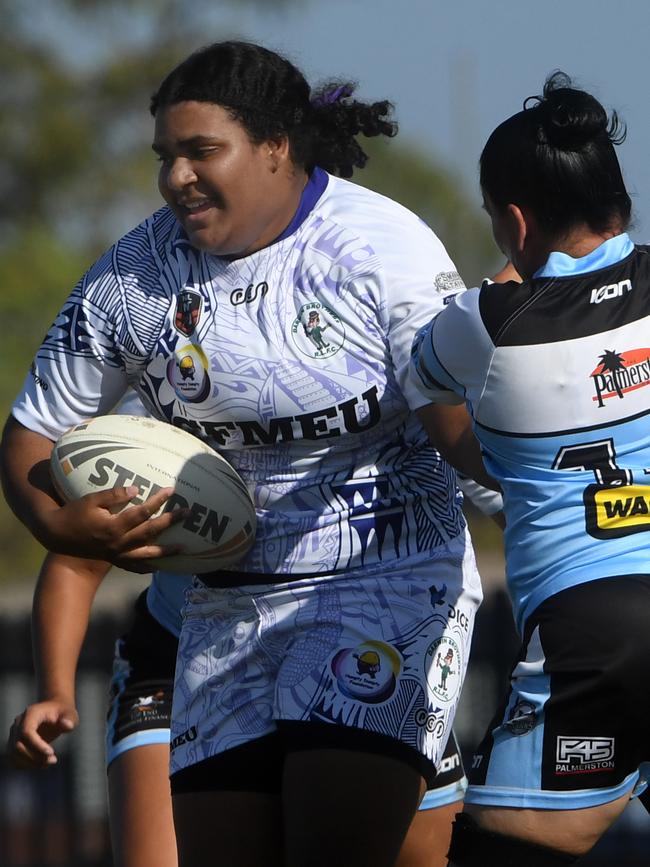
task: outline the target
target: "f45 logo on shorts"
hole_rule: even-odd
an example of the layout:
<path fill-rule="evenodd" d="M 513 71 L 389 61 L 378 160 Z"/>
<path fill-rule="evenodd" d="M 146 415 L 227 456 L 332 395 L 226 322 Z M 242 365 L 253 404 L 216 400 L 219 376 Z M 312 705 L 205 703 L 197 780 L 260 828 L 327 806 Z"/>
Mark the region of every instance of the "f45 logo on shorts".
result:
<path fill-rule="evenodd" d="M 606 771 L 614 768 L 615 738 L 591 737 L 582 738 L 576 737 L 558 736 L 556 748 L 556 774 L 574 774 L 590 772 L 598 770 Z"/>

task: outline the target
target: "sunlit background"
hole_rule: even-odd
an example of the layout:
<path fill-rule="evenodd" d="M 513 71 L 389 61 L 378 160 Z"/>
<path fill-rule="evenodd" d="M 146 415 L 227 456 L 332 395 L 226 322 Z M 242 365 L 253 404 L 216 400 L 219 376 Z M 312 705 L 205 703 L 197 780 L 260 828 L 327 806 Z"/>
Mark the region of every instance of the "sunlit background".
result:
<path fill-rule="evenodd" d="M 520 108 L 525 97 L 540 92 L 546 75 L 559 67 L 621 115 L 630 130 L 620 153 L 635 207 L 634 239 L 643 242 L 650 231 L 650 174 L 646 167 L 650 128 L 647 103 L 650 13 L 646 0 L 546 0 L 536 3 L 525 0 L 456 0 L 452 4 L 426 0 L 210 0 L 0 0 L 0 302 L 4 325 L 0 370 L 0 411 L 5 417 L 45 330 L 82 271 L 116 238 L 159 206 L 147 99 L 165 73 L 180 59 L 207 42 L 234 36 L 260 42 L 289 56 L 313 83 L 334 77 L 358 82 L 361 98 L 392 100 L 401 133 L 392 142 L 369 143 L 370 163 L 355 179 L 400 201 L 420 214 L 441 237 L 469 285 L 492 273 L 501 263 L 480 204 L 476 166 L 482 144 L 496 124 Z M 81 730 L 73 736 L 59 772 L 35 775 L 0 772 L 0 867 L 48 864 L 108 865 L 102 747 L 107 668 L 125 611 L 145 579 L 112 574 L 103 585 L 80 675 Z M 0 507 L 0 740 L 13 717 L 33 695 L 27 617 L 42 552 L 2 503 Z M 486 721 L 512 648 L 510 613 L 503 599 L 500 537 L 494 525 L 471 515 L 488 596 L 459 724 L 467 749 Z M 602 845 L 603 865 L 615 850 L 618 866 L 646 863 L 640 855 L 645 814 L 634 809 Z"/>

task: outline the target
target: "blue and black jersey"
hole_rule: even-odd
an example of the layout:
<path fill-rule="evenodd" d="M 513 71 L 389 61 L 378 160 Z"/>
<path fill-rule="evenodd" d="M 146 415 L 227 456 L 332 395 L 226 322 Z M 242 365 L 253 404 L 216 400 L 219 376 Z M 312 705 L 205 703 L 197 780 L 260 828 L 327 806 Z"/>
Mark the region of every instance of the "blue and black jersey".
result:
<path fill-rule="evenodd" d="M 416 337 L 413 358 L 417 375 L 432 400 L 449 401 L 451 391 L 468 404 L 484 452 L 486 466 L 503 488 L 507 524 L 506 541 L 507 576 L 519 627 L 543 600 L 565 588 L 603 577 L 650 572 L 647 552 L 650 534 L 650 247 L 635 246 L 625 233 L 608 240 L 580 260 L 555 252 L 533 278 L 522 283 L 491 284 L 456 295 L 444 310 Z"/>

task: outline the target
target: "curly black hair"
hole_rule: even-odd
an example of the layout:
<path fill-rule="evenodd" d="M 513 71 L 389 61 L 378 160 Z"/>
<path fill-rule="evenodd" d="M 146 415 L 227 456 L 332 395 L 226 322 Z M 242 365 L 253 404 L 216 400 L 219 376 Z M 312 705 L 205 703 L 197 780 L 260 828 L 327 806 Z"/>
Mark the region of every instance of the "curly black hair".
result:
<path fill-rule="evenodd" d="M 161 108 L 185 101 L 211 102 L 228 109 L 232 117 L 242 123 L 252 141 L 259 142 L 287 135 L 293 161 L 309 171 L 316 166 L 343 177 L 350 177 L 355 169 L 365 166 L 368 157 L 356 139 L 357 135 L 393 137 L 397 131 L 397 124 L 389 118 L 393 107 L 389 101 L 366 103 L 351 99 L 356 85 L 350 82 L 330 81 L 312 92 L 303 74 L 289 61 L 277 53 L 256 44 L 239 41 L 226 41 L 210 45 L 194 53 L 169 73 L 151 99 L 150 111 L 154 116 Z"/>

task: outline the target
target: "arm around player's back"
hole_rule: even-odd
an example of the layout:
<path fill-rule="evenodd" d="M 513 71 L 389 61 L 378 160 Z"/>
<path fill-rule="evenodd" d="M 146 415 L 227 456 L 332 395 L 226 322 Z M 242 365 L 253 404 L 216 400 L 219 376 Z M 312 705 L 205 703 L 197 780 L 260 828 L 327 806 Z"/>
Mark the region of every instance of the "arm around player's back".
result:
<path fill-rule="evenodd" d="M 488 474 L 484 466 L 480 446 L 473 433 L 471 418 L 464 405 L 450 406 L 452 405 L 430 404 L 418 410 L 418 416 L 432 443 L 447 462 L 465 475 L 487 488 L 497 491 L 499 487 L 497 482 Z"/>
<path fill-rule="evenodd" d="M 468 381 L 462 378 L 473 365 L 475 358 L 491 354 L 493 346 L 478 317 L 478 289 L 458 293 L 430 323 L 419 331 L 412 348 L 413 380 L 427 399 L 437 401 L 419 408 L 418 415 L 431 441 L 446 460 L 459 471 L 487 488 L 498 490 L 498 485 L 485 469 L 479 444 L 474 435 L 472 419 L 464 405 L 469 389 L 459 383 Z"/>

